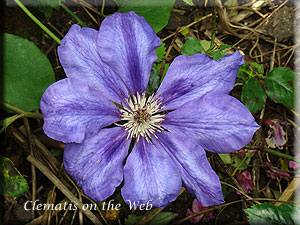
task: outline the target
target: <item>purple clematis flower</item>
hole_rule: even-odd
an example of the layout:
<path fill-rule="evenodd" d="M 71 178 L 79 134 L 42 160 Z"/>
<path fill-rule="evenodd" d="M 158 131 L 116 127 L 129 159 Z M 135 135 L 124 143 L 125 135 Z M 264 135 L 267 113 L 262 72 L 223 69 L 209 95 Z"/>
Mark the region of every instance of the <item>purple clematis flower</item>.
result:
<path fill-rule="evenodd" d="M 114 193 L 115 189 L 124 179 L 124 184 L 121 190 L 124 200 L 141 204 L 150 201 L 153 206 L 162 207 L 175 200 L 183 184 L 194 195 L 203 206 L 223 203 L 223 198 L 219 178 L 210 166 L 204 150 L 220 153 L 231 152 L 241 148 L 250 141 L 258 126 L 250 112 L 237 100 L 228 94 L 233 87 L 239 67 L 243 64 L 243 57 L 237 52 L 216 61 L 202 53 L 191 56 L 179 56 L 175 58 L 156 94 L 147 97 L 145 93 L 152 65 L 157 58 L 154 50 L 162 43 L 153 30 L 144 18 L 131 12 L 126 14 L 116 13 L 103 21 L 99 31 L 88 28 L 81 28 L 77 25 L 73 25 L 58 48 L 59 59 L 68 77 L 53 84 L 45 92 L 41 100 L 41 107 L 44 117 L 44 131 L 49 137 L 66 143 L 63 160 L 65 169 L 89 197 L 96 201 L 102 201 Z M 131 140 L 137 140 L 129 156 L 128 150 Z M 108 128 L 112 123 L 116 126 Z"/>

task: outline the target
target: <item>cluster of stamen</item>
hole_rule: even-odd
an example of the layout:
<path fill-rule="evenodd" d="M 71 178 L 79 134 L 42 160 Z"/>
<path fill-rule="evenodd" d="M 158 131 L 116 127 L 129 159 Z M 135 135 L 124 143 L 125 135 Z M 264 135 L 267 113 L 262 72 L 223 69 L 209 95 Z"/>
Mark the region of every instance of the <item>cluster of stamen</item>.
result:
<path fill-rule="evenodd" d="M 153 136 L 156 138 L 155 132 L 161 132 L 163 129 L 160 124 L 164 119 L 165 114 L 159 114 L 158 112 L 163 108 L 162 103 L 159 98 L 154 99 L 154 94 L 148 97 L 147 97 L 145 93 L 141 94 L 137 93 L 136 96 L 134 95 L 131 96 L 126 100 L 128 107 L 123 106 L 119 109 L 121 113 L 121 120 L 126 121 L 126 123 L 118 126 L 123 126 L 128 133 L 127 139 L 131 138 L 135 138 L 137 143 L 142 136 L 149 144 Z"/>

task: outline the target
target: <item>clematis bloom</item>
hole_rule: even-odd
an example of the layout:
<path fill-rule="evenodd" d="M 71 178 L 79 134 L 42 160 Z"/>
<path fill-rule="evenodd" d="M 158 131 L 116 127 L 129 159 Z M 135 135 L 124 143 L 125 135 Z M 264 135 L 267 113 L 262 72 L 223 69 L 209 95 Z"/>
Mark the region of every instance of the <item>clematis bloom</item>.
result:
<path fill-rule="evenodd" d="M 49 137 L 66 143 L 63 158 L 64 168 L 83 190 L 86 195 L 96 201 L 101 201 L 112 195 L 117 187 L 125 180 L 121 192 L 126 203 L 144 204 L 150 201 L 153 206 L 162 207 L 175 200 L 183 184 L 194 195 L 203 206 L 223 203 L 223 198 L 219 179 L 207 160 L 205 150 L 220 153 L 231 152 L 241 148 L 250 141 L 258 126 L 250 112 L 237 100 L 228 94 L 233 87 L 239 67 L 243 64 L 243 57 L 237 52 L 216 61 L 202 53 L 191 56 L 179 56 L 174 59 L 163 81 L 155 94 L 148 96 L 145 93 L 152 65 L 157 59 L 155 49 L 162 43 L 154 31 L 144 18 L 131 12 L 126 14 L 116 13 L 103 21 L 99 31 L 88 28 L 81 28 L 77 25 L 73 25 L 62 41 L 58 49 L 59 60 L 67 76 L 48 87 L 42 97 L 40 106 L 44 117 L 44 131 Z M 128 156 L 128 148 L 133 139 L 136 143 Z"/>

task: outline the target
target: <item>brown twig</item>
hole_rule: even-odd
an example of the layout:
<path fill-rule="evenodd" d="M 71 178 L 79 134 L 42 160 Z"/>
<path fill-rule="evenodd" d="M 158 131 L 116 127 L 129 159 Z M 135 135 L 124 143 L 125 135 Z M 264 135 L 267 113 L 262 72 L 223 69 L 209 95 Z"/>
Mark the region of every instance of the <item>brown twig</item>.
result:
<path fill-rule="evenodd" d="M 176 35 L 176 33 L 180 32 L 198 23 L 212 16 L 212 14 L 207 14 L 209 15 L 204 16 L 197 20 L 185 26 L 184 26 L 178 30 L 178 32 L 176 31 L 170 35 L 166 37 L 163 39 L 162 40 L 163 42 L 172 37 L 175 35 Z"/>
<path fill-rule="evenodd" d="M 93 224 L 98 225 L 102 225 L 102 224 L 96 216 L 88 209 L 83 209 L 83 203 L 77 198 L 75 196 L 72 192 L 68 190 L 65 186 L 49 169 L 44 165 L 32 156 L 30 154 L 27 158 L 28 161 L 30 162 L 40 170 L 56 187 L 72 202 L 77 205 L 78 208 L 83 211 L 84 214 L 90 219 Z"/>
<path fill-rule="evenodd" d="M 256 30 L 264 25 L 276 12 L 286 4 L 289 0 L 287 0 L 284 2 L 279 6 L 269 15 L 258 25 L 251 31 L 240 39 L 240 40 L 233 45 L 233 47 L 237 46 L 240 43 L 247 38 L 252 34 L 255 32 L 256 32 Z"/>
<path fill-rule="evenodd" d="M 33 155 L 33 151 L 34 145 L 33 135 L 31 131 L 30 126 L 28 119 L 24 117 L 23 120 L 25 128 L 29 143 L 30 153 L 32 155 Z M 35 202 L 36 198 L 36 173 L 35 168 L 33 164 L 31 164 L 32 183 L 32 202 Z M 32 215 L 31 214 L 33 220 L 35 217 L 35 210 L 33 210 L 31 211 Z"/>

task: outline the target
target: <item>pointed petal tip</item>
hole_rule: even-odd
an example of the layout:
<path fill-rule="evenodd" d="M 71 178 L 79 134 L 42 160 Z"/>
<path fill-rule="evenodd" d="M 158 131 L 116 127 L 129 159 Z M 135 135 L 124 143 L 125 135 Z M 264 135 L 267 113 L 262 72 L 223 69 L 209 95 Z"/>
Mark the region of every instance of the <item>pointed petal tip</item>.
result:
<path fill-rule="evenodd" d="M 122 128 L 118 127 L 113 128 L 103 129 L 95 136 L 87 139 L 82 143 L 78 144 L 71 143 L 66 145 L 63 158 L 64 167 L 66 171 L 76 182 L 83 190 L 86 195 L 95 201 L 100 201 L 104 200 L 113 194 L 117 186 L 119 186 L 123 179 L 123 161 L 127 155 L 128 143 L 126 143 L 126 137 Z"/>
<path fill-rule="evenodd" d="M 154 207 L 164 208 L 169 202 L 175 201 L 180 191 L 182 185 L 181 178 L 174 163 L 163 150 L 162 146 L 158 143 L 150 144 L 141 139 L 135 146 L 128 158 L 124 168 L 124 185 L 121 191 L 123 197 L 126 203 L 146 204 L 149 200 Z"/>

